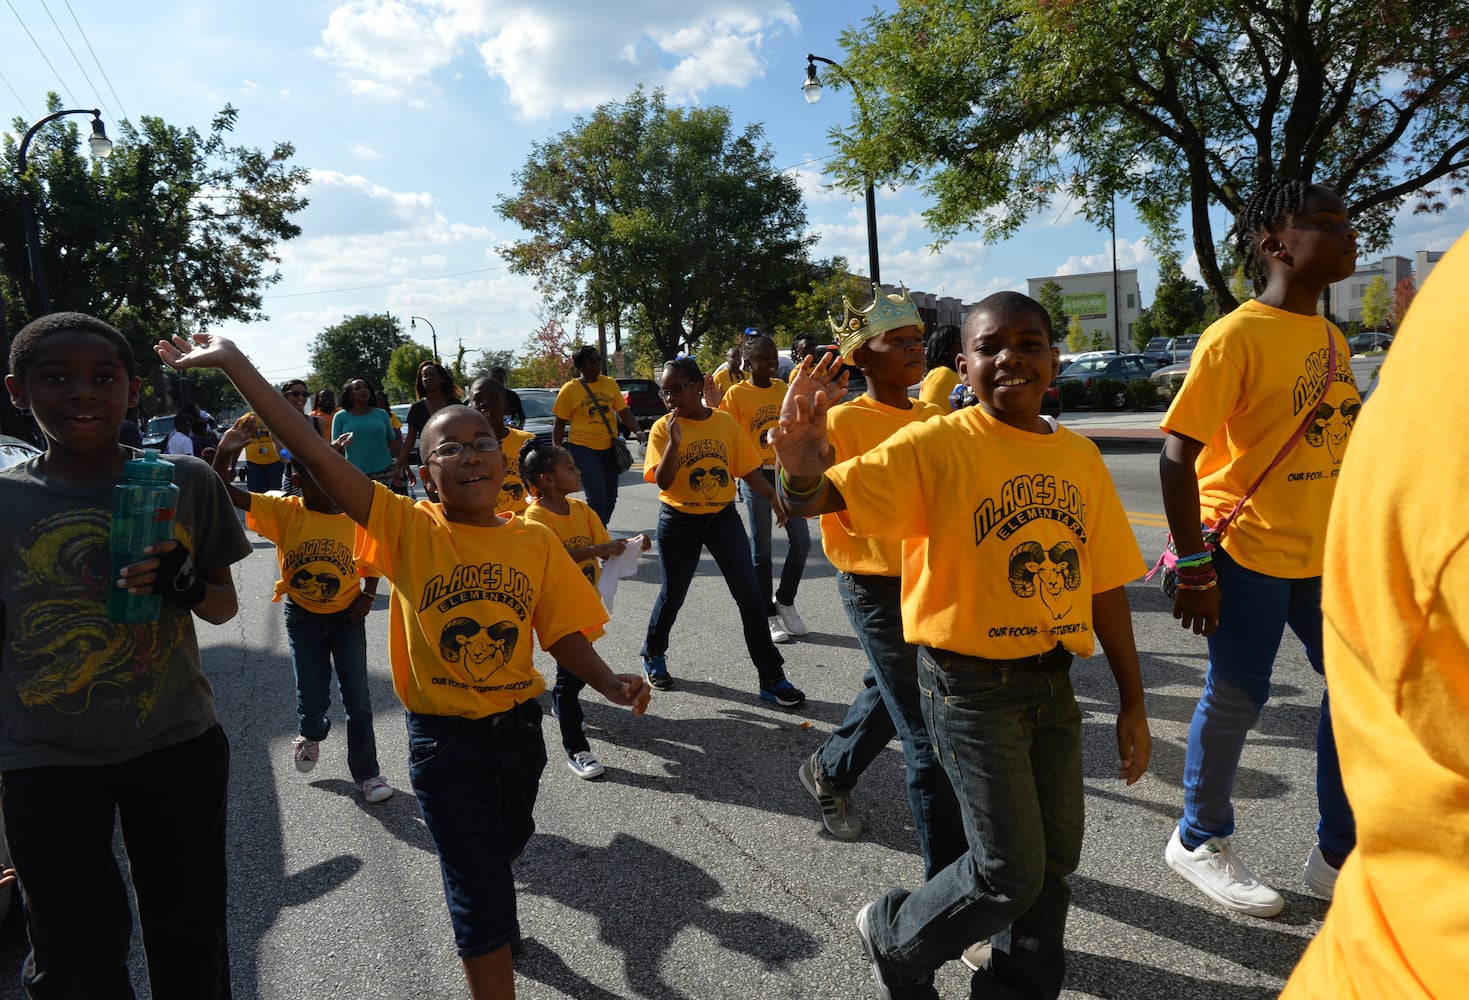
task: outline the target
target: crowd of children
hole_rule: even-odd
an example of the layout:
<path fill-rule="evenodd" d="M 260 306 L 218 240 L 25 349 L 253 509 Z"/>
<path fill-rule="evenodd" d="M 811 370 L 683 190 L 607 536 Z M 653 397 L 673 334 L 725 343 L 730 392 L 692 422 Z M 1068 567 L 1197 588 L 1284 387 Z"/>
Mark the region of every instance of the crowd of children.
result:
<path fill-rule="evenodd" d="M 844 720 L 796 771 L 835 838 L 861 835 L 851 789 L 890 738 L 899 736 L 925 881 L 866 902 L 855 917 L 880 997 L 934 997 L 934 970 L 962 956 L 974 970 L 973 996 L 1058 996 L 1065 974 L 1065 922 L 1083 835 L 1081 720 L 1068 669 L 1101 645 L 1117 685 L 1117 777 L 1132 785 L 1149 766 L 1151 740 L 1126 588 L 1146 567 L 1098 449 L 1039 411 L 1060 364 L 1047 310 L 1021 293 L 997 292 L 970 309 L 961 328 L 927 334 L 912 298 L 875 288 L 871 304 L 832 318 L 833 349 L 807 338 L 787 384 L 772 339 L 751 331 L 733 351 L 723 384 L 708 380 L 691 357 L 667 361 L 657 381 L 668 412 L 650 431 L 642 476 L 657 486 L 660 587 L 643 641 L 641 675 L 613 673 L 592 646 L 609 619 L 596 590 L 602 563 L 628 546 L 607 532 L 617 479 L 595 437 L 622 413 L 593 353 L 557 401 L 557 445 L 507 425 L 504 382 L 478 379 L 465 406 L 446 371 L 426 361 L 402 445 L 362 378 L 307 413 L 305 385 L 277 392 L 226 338 L 160 341 L 157 353 L 174 368 L 221 368 L 253 410 L 218 442 L 214 474 L 189 451 L 170 457 L 181 493 L 173 537 L 113 579 L 86 569 L 106 562 L 111 489 L 131 455 L 117 433 L 140 388 L 128 342 L 96 318 L 65 312 L 33 321 L 13 341 L 7 389 L 47 436 L 44 455 L 0 475 L 0 496 L 13 520 L 0 550 L 5 645 L 0 690 L 3 807 L 31 936 L 24 981 L 32 997 L 113 995 L 126 985 L 130 915 L 109 844 L 117 813 L 140 908 L 154 997 L 229 997 L 223 841 L 228 751 L 199 662 L 192 617 L 222 623 L 237 611 L 229 567 L 250 551 L 228 505 L 275 544 L 296 681 L 295 768 L 312 770 L 329 731 L 330 678 L 335 671 L 346 717 L 347 770 L 367 803 L 386 799 L 367 691 L 365 624 L 381 576 L 391 583 L 388 666 L 407 717 L 409 778 L 441 863 L 446 903 L 471 997 L 513 997 L 512 957 L 520 939 L 510 864 L 528 844 L 545 753 L 533 639 L 556 661 L 551 703 L 569 770 L 587 780 L 604 774 L 585 733 L 579 694 L 587 686 L 640 716 L 653 689 L 675 687 L 667 659 L 677 617 L 706 547 L 726 581 L 763 700 L 788 709 L 804 704 L 776 646 L 808 631 L 794 608 L 815 518 L 868 667 Z M 1221 905 L 1264 917 L 1284 904 L 1232 851 L 1231 785 L 1245 739 L 1268 695 L 1272 664 L 1287 625 L 1322 672 L 1322 571 L 1326 517 L 1359 401 L 1341 332 L 1315 312 L 1323 288 L 1352 271 L 1357 237 L 1342 201 L 1327 188 L 1290 181 L 1269 185 L 1246 201 L 1234 238 L 1260 293 L 1203 334 L 1190 377 L 1163 418 L 1162 493 L 1171 531 L 1175 618 L 1208 641 L 1209 663 L 1189 734 L 1182 816 L 1164 851 L 1165 862 Z M 1357 840 L 1323 692 L 1317 743 L 1320 821 L 1303 880 L 1327 899 Z M 155 623 L 113 625 L 102 614 L 108 586 L 164 598 Z M 416 442 L 426 502 L 389 488 Z M 770 522 L 785 529 L 788 550 L 776 585 Z M 846 365 L 862 371 L 867 392 L 846 403 Z M 597 506 L 577 498 L 587 467 L 598 477 Z M 251 466 L 245 491 L 230 482 L 241 451 Z M 88 663 L 89 685 L 74 683 L 76 660 Z M 277 495 L 284 470 L 300 495 Z"/>

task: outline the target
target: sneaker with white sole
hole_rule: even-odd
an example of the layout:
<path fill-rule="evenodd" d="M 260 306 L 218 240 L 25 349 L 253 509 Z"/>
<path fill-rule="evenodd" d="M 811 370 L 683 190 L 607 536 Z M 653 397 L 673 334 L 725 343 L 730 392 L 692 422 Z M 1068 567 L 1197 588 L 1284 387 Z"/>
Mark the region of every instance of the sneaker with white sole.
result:
<path fill-rule="evenodd" d="M 605 769 L 588 750 L 568 755 L 567 766 L 578 777 L 587 780 L 595 779 L 604 775 Z"/>
<path fill-rule="evenodd" d="M 862 828 L 849 792 L 840 791 L 825 783 L 818 774 L 818 754 L 814 753 L 811 757 L 802 762 L 798 769 L 798 778 L 803 786 L 817 802 L 821 809 L 823 825 L 830 834 L 840 840 L 853 840 L 860 836 Z"/>
<path fill-rule="evenodd" d="M 1303 883 L 1315 894 L 1329 901 L 1333 898 L 1335 885 L 1340 871 L 1331 865 L 1325 858 L 1319 844 L 1313 846 L 1303 870 Z"/>
<path fill-rule="evenodd" d="M 939 996 L 933 984 L 933 978 L 931 974 L 921 979 L 913 979 L 905 977 L 892 967 L 873 942 L 870 922 L 873 909 L 877 905 L 875 901 L 867 903 L 858 913 L 855 920 L 858 934 L 868 958 L 876 987 L 876 1000 L 938 1000 Z"/>
<path fill-rule="evenodd" d="M 662 655 L 655 656 L 644 656 L 642 666 L 642 673 L 645 680 L 652 688 L 659 690 L 669 690 L 673 688 L 673 680 L 667 668 L 666 657 Z"/>
<path fill-rule="evenodd" d="M 781 620 L 785 629 L 791 636 L 800 637 L 809 634 L 809 629 L 793 606 L 783 605 L 777 602 L 776 607 L 777 615 Z"/>
<path fill-rule="evenodd" d="M 367 803 L 377 803 L 385 800 L 393 795 L 394 790 L 382 775 L 377 775 L 357 784 L 357 788 Z"/>
<path fill-rule="evenodd" d="M 293 759 L 296 769 L 302 773 L 310 772 L 315 766 L 319 758 L 320 748 L 320 742 L 298 735 L 293 742 Z"/>
<path fill-rule="evenodd" d="M 788 680 L 784 678 L 769 686 L 761 685 L 758 696 L 763 700 L 783 707 L 790 708 L 798 707 L 805 703 L 806 697 L 803 692 L 793 686 Z"/>
<path fill-rule="evenodd" d="M 1270 917 L 1280 913 L 1284 905 L 1283 897 L 1271 887 L 1263 883 L 1235 854 L 1228 838 L 1212 837 L 1195 850 L 1190 850 L 1182 843 L 1179 829 L 1175 827 L 1164 853 L 1165 860 L 1170 867 L 1206 894 L 1229 909 L 1255 916 Z"/>
<path fill-rule="evenodd" d="M 780 616 L 777 614 L 768 616 L 768 626 L 772 643 L 785 644 L 795 641 L 785 626 Z"/>

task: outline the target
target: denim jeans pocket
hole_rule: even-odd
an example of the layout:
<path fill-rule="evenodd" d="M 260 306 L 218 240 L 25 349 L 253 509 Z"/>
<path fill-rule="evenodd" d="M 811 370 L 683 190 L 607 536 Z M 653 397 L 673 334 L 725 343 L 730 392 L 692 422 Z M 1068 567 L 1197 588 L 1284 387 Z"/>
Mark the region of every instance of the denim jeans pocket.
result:
<path fill-rule="evenodd" d="M 931 673 L 934 690 L 932 694 L 948 702 L 973 698 L 991 697 L 1004 689 L 1007 682 L 1007 671 L 1002 668 L 973 661 L 932 650 L 925 650 L 925 654 L 930 658 L 935 668 Z"/>
<path fill-rule="evenodd" d="M 442 741 L 436 737 L 418 736 L 411 736 L 408 741 L 409 761 L 410 767 L 416 767 L 427 763 L 435 758 L 440 752 L 442 745 Z"/>

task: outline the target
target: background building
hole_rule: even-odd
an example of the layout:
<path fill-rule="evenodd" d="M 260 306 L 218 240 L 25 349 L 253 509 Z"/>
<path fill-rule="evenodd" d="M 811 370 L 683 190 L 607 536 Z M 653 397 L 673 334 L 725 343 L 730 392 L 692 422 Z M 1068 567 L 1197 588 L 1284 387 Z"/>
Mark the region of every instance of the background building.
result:
<path fill-rule="evenodd" d="M 1082 330 L 1087 334 L 1101 332 L 1107 343 L 1124 354 L 1133 350 L 1132 331 L 1141 311 L 1137 270 L 1129 269 L 1115 271 L 1115 292 L 1113 271 L 1079 274 L 1059 275 L 1027 279 L 1027 294 L 1032 298 L 1039 298 L 1041 287 L 1051 280 L 1060 285 L 1064 309 L 1068 315 L 1079 319 Z M 1115 300 L 1120 300 L 1120 308 L 1114 308 Z"/>
<path fill-rule="evenodd" d="M 1362 298 L 1368 287 L 1378 278 L 1384 279 L 1390 296 L 1400 280 L 1414 278 L 1413 261 L 1401 256 L 1387 256 L 1376 262 L 1359 263 L 1353 275 L 1329 286 L 1327 293 L 1327 311 L 1333 321 L 1342 326 L 1354 322 L 1361 323 L 1363 319 Z M 1420 251 L 1418 255 L 1426 265 L 1426 270 L 1431 270 L 1432 264 L 1427 257 L 1436 258 L 1442 254 Z M 1420 275 L 1417 280 L 1419 285 L 1425 275 Z"/>

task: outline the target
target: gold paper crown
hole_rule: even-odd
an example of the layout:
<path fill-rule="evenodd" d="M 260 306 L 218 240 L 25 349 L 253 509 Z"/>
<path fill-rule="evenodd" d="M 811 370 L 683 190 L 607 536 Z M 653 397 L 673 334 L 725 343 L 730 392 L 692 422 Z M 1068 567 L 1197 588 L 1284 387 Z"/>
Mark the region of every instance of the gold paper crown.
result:
<path fill-rule="evenodd" d="M 924 325 L 916 305 L 912 300 L 905 285 L 900 286 L 901 294 L 885 294 L 879 285 L 872 284 L 873 302 L 864 309 L 855 309 L 848 298 L 843 298 L 844 314 L 840 323 L 828 313 L 828 321 L 836 337 L 839 351 L 844 360 L 849 360 L 856 349 L 869 340 L 889 331 L 907 326 L 915 326 L 923 331 Z"/>

